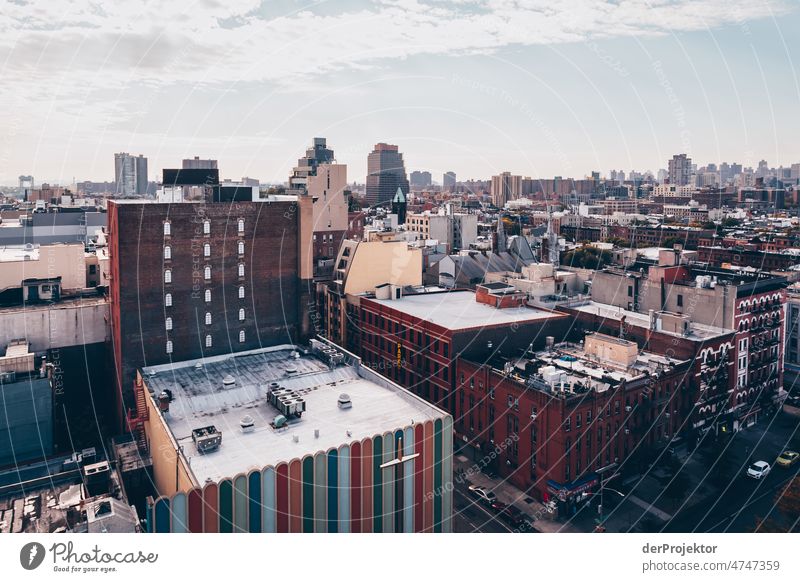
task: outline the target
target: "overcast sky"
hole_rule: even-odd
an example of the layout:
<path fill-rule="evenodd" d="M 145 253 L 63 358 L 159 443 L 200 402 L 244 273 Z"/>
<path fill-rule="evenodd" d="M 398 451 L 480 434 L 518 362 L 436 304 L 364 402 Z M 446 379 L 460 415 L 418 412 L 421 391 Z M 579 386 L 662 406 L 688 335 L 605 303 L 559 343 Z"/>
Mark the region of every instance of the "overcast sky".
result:
<path fill-rule="evenodd" d="M 114 151 L 127 151 L 149 157 L 151 179 L 188 156 L 217 157 L 223 177 L 283 181 L 314 136 L 327 137 L 340 162 L 349 164 L 349 180 L 364 181 L 367 154 L 379 140 L 400 145 L 408 170 L 429 170 L 439 182 L 443 171 L 454 170 L 460 179 L 486 177 L 504 170 L 536 177 L 583 176 L 594 170 L 658 170 L 673 153 L 687 152 L 699 163 L 726 161 L 755 165 L 762 158 L 777 166 L 800 161 L 800 49 L 797 41 L 800 7 L 794 0 L 489 0 L 388 0 L 384 1 L 206 0 L 191 2 L 101 2 L 97 0 L 0 0 L 0 184 L 15 184 L 19 174 L 33 174 L 37 181 L 112 180 Z"/>

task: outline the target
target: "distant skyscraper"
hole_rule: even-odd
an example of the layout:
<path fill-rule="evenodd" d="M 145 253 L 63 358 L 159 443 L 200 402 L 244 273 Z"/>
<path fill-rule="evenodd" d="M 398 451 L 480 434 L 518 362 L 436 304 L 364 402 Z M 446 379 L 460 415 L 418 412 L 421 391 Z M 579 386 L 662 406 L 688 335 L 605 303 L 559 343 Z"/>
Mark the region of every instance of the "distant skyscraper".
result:
<path fill-rule="evenodd" d="M 455 191 L 456 183 L 456 175 L 454 171 L 449 171 L 444 173 L 443 178 L 443 190 L 453 192 Z"/>
<path fill-rule="evenodd" d="M 34 180 L 33 176 L 27 175 L 19 175 L 19 193 L 23 200 L 27 201 L 31 191 L 34 189 Z"/>
<path fill-rule="evenodd" d="M 148 182 L 148 176 L 147 159 L 142 155 L 135 156 L 128 153 L 115 153 L 115 171 L 116 195 L 126 197 L 144 196 L 147 192 Z"/>
<path fill-rule="evenodd" d="M 368 174 L 366 180 L 366 203 L 371 206 L 392 200 L 399 188 L 407 195 L 410 190 L 402 156 L 399 152 L 398 146 L 384 143 L 378 143 L 368 157 Z"/>
<path fill-rule="evenodd" d="M 415 171 L 411 173 L 409 179 L 411 187 L 426 188 L 430 187 L 432 183 L 432 177 L 430 172 L 426 171 Z"/>
<path fill-rule="evenodd" d="M 290 189 L 295 189 L 306 190 L 308 183 L 308 177 L 317 175 L 317 167 L 322 164 L 333 164 L 335 159 L 333 150 L 327 148 L 326 138 L 317 137 L 313 139 L 312 146 L 306 150 L 306 155 L 302 158 L 298 159 L 298 165 L 294 168 L 293 173 L 289 180 L 289 185 Z"/>
<path fill-rule="evenodd" d="M 522 189 L 522 177 L 518 175 L 513 175 L 509 172 L 502 172 L 504 173 L 492 177 L 491 186 L 491 197 L 494 205 L 501 208 L 510 200 L 518 199 L 521 195 Z"/>
<path fill-rule="evenodd" d="M 689 185 L 692 171 L 692 160 L 685 154 L 679 154 L 673 156 L 668 162 L 668 171 L 669 183 L 673 185 Z"/>
<path fill-rule="evenodd" d="M 184 159 L 182 162 L 182 169 L 218 169 L 218 161 L 214 159 L 201 159 L 196 155 L 193 159 Z"/>

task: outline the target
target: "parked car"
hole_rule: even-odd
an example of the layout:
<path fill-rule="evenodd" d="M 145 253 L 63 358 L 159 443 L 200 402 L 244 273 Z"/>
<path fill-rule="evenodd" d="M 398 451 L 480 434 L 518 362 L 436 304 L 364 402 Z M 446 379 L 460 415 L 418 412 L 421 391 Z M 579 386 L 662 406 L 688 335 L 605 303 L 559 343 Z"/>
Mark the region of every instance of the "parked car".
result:
<path fill-rule="evenodd" d="M 794 465 L 800 458 L 800 453 L 794 451 L 786 450 L 781 453 L 777 458 L 775 464 L 780 467 L 788 468 Z"/>
<path fill-rule="evenodd" d="M 475 485 L 471 485 L 467 488 L 471 494 L 479 500 L 489 505 L 497 501 L 496 495 L 482 486 Z"/>
<path fill-rule="evenodd" d="M 496 501 L 491 504 L 491 508 L 513 528 L 519 528 L 524 524 L 526 516 L 518 509 L 516 507 L 497 501 Z"/>
<path fill-rule="evenodd" d="M 746 472 L 746 475 L 751 478 L 757 479 L 761 479 L 767 476 L 771 470 L 770 466 L 767 462 L 763 461 L 756 461 L 749 466 Z"/>

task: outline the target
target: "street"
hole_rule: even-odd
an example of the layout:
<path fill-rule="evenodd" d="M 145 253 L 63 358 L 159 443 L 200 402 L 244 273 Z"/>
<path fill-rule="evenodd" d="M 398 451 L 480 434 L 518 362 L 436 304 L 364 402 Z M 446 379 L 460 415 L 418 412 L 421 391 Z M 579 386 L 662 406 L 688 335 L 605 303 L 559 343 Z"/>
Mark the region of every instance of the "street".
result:
<path fill-rule="evenodd" d="M 781 468 L 774 464 L 776 457 L 785 449 L 799 450 L 800 442 L 798 431 L 798 417 L 780 411 L 775 416 L 737 433 L 726 443 L 704 443 L 691 453 L 678 454 L 676 470 L 670 469 L 666 458 L 623 488 L 624 499 L 607 493 L 604 520 L 608 531 L 679 532 L 754 532 L 765 518 L 775 516 L 775 496 L 800 470 L 800 463 L 790 468 Z M 591 531 L 598 517 L 596 505 L 585 507 L 568 521 L 585 531 Z M 749 463 L 762 459 L 774 467 L 769 475 L 759 480 L 747 477 L 745 473 Z"/>

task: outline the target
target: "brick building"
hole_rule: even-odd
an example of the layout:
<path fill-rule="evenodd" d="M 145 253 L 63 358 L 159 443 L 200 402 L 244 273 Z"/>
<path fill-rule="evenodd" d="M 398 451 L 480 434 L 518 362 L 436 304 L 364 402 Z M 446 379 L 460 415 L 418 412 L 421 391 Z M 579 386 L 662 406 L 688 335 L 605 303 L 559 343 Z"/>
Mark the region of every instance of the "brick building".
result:
<path fill-rule="evenodd" d="M 732 247 L 710 246 L 698 246 L 698 260 L 716 266 L 720 266 L 724 263 L 734 266 L 743 267 L 750 267 L 767 271 L 774 270 L 783 270 L 800 263 L 800 257 L 792 254 L 776 252 L 769 252 Z"/>
<path fill-rule="evenodd" d="M 225 203 L 190 202 L 165 204 L 136 201 L 110 201 L 108 206 L 109 224 L 109 286 L 112 338 L 117 380 L 117 409 L 120 419 L 133 404 L 132 382 L 137 368 L 213 356 L 297 341 L 310 333 L 306 311 L 311 274 L 310 253 L 300 248 L 311 240 L 310 199 L 302 198 L 293 200 Z"/>
<path fill-rule="evenodd" d="M 638 351 L 636 343 L 598 334 L 588 334 L 584 345 L 564 343 L 514 359 L 496 358 L 483 364 L 460 358 L 456 366 L 455 441 L 465 443 L 465 452 L 479 459 L 489 457 L 491 468 L 516 486 L 541 500 L 554 498 L 567 505 L 578 501 L 582 494 L 596 488 L 602 473 L 624 469 L 626 462 L 675 434 L 687 410 L 682 386 L 691 362 Z"/>
<path fill-rule="evenodd" d="M 592 301 L 639 313 L 668 312 L 685 316 L 688 321 L 735 331 L 734 351 L 730 356 L 735 362 L 735 388 L 728 413 L 732 429 L 753 423 L 765 408 L 774 407 L 780 399 L 783 373 L 783 306 L 785 302 L 787 279 L 761 271 L 751 273 L 729 270 L 684 262 L 677 251 L 661 250 L 657 264 L 639 261 L 623 269 L 609 268 L 596 272 L 592 282 Z"/>
<path fill-rule="evenodd" d="M 666 312 L 643 314 L 589 301 L 584 301 L 576 305 L 558 307 L 574 318 L 569 337 L 577 342 L 585 333 L 595 331 L 624 338 L 636 342 L 640 349 L 656 354 L 692 361 L 692 368 L 682 389 L 688 403 L 694 407 L 685 424 L 676 427 L 675 434 L 685 437 L 690 447 L 708 430 L 718 433 L 732 427 L 728 412 L 735 403 L 736 365 L 735 354 L 735 332 L 690 321 L 687 316 Z"/>
<path fill-rule="evenodd" d="M 399 287 L 385 286 L 374 295 L 360 297 L 357 327 L 359 334 L 353 343 L 364 363 L 417 394 L 449 411 L 454 410 L 455 366 L 460 355 L 481 361 L 494 354 L 516 355 L 531 347 L 543 346 L 547 336 L 564 337 L 569 320 L 565 314 L 522 306 L 499 308 L 489 303 L 476 301 L 476 294 L 470 291 L 436 289 L 405 295 Z"/>

